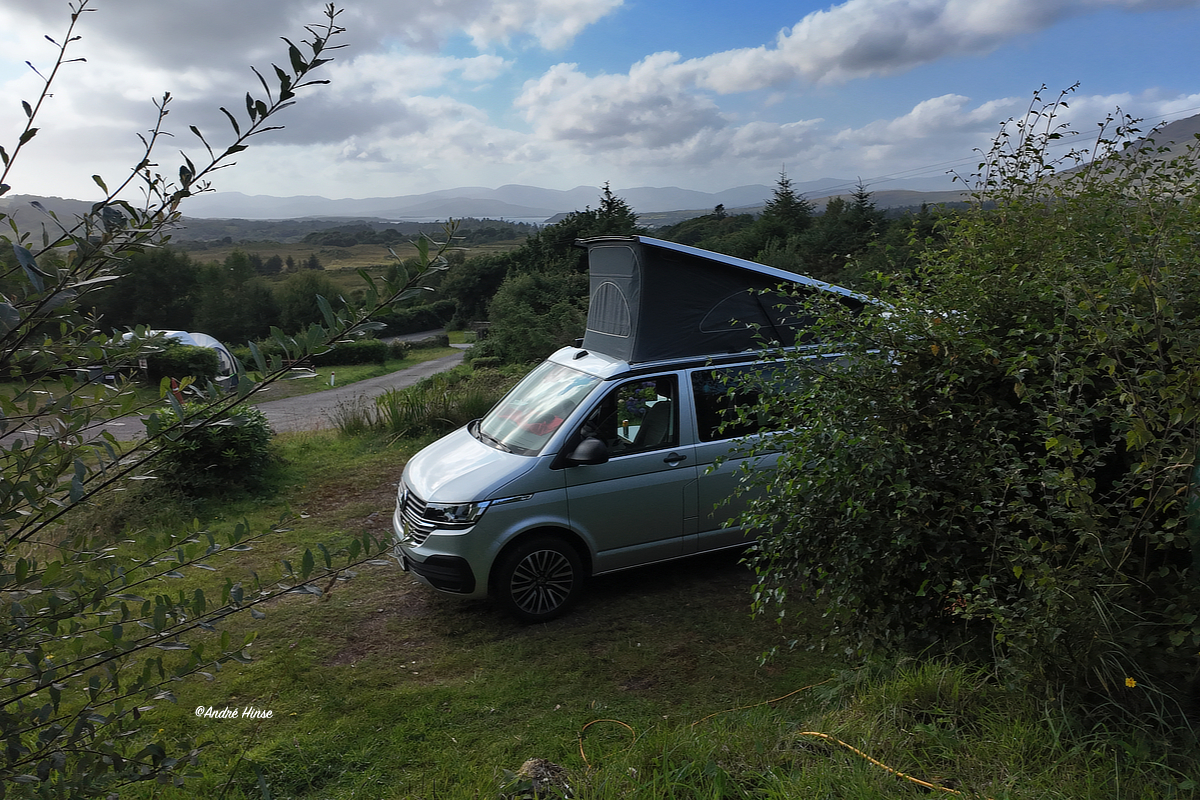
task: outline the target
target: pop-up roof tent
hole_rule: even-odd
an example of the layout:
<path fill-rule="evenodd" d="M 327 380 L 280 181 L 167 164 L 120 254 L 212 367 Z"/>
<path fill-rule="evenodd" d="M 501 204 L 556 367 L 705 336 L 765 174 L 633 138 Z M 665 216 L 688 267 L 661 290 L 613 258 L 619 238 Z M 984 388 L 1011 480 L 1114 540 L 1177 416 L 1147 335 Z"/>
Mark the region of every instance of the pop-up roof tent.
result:
<path fill-rule="evenodd" d="M 746 260 L 644 236 L 607 236 L 577 240 L 576 244 L 588 250 L 591 298 L 583 348 L 634 364 L 667 359 L 745 351 L 760 348 L 764 341 L 789 347 L 804 342 L 805 319 L 778 306 L 796 307 L 795 300 L 779 294 L 762 294 L 785 283 L 795 290 L 830 293 L 857 310 L 872 301 L 868 298 L 844 288 Z"/>

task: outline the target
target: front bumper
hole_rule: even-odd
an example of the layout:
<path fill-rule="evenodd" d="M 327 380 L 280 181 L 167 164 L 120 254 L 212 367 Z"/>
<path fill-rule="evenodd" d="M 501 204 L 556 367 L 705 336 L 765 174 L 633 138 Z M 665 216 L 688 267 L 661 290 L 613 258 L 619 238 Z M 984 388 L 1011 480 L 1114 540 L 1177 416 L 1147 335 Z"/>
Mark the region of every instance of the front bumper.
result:
<path fill-rule="evenodd" d="M 453 594 L 468 595 L 475 592 L 478 582 L 470 565 L 463 557 L 441 554 L 430 554 L 423 558 L 414 551 L 422 546 L 433 531 L 429 530 L 420 531 L 416 540 L 402 509 L 398 506 L 393 519 L 393 527 L 397 541 L 393 548 L 392 555 L 403 570 L 412 574 L 419 580 L 437 590 Z"/>
<path fill-rule="evenodd" d="M 428 585 L 441 591 L 457 594 L 472 594 L 476 587 L 476 580 L 469 564 L 463 558 L 443 555 L 432 555 L 423 562 L 414 560 L 397 545 L 398 557 L 401 567 Z"/>

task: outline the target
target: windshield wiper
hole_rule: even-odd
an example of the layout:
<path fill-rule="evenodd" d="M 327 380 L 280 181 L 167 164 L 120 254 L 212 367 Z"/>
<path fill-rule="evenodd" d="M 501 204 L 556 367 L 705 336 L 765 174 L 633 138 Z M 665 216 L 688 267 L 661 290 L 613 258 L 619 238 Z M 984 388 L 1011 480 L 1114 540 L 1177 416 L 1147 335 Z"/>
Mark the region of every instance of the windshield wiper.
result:
<path fill-rule="evenodd" d="M 509 446 L 497 438 L 483 431 L 478 421 L 477 421 L 473 432 L 482 440 L 490 443 L 498 449 L 511 454 L 513 451 Z"/>

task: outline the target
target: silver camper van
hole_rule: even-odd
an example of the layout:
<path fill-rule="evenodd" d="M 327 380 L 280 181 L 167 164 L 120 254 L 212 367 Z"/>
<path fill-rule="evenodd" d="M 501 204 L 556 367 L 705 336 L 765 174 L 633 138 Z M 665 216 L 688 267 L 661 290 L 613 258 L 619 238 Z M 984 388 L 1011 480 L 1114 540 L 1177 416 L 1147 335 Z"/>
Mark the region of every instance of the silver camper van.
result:
<path fill-rule="evenodd" d="M 527 375 L 488 414 L 425 448 L 408 462 L 401 477 L 393 520 L 395 556 L 402 568 L 435 589 L 471 599 L 491 595 L 520 620 L 541 622 L 561 614 L 582 592 L 587 577 L 747 544 L 737 520 L 741 509 L 735 490 L 745 458 L 735 445 L 769 433 L 753 420 L 737 423 L 733 405 L 754 399 L 729 394 L 728 376 L 762 369 L 759 359 L 764 333 L 783 346 L 805 346 L 803 324 L 761 294 L 784 283 L 803 290 L 831 292 L 850 305 L 861 306 L 866 299 L 845 289 L 739 259 L 641 236 L 585 239 L 577 243 L 588 249 L 591 296 L 587 329 L 581 346 L 561 349 Z M 766 454 L 749 466 L 754 469 L 773 468 L 775 458 Z"/>

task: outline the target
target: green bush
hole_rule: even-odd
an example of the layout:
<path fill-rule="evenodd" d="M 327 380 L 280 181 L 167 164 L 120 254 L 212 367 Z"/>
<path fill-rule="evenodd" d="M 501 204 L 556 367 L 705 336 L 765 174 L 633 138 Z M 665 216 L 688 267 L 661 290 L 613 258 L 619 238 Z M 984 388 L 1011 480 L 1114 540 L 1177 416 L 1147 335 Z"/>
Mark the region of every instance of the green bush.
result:
<path fill-rule="evenodd" d="M 147 381 L 156 386 L 164 377 L 181 379 L 188 376 L 194 377 L 201 384 L 216 378 L 219 366 L 216 351 L 210 348 L 187 345 L 177 342 L 169 341 L 161 352 L 152 354 L 147 357 Z"/>
<path fill-rule="evenodd" d="M 407 346 L 409 350 L 416 349 L 432 349 L 450 347 L 449 336 L 446 334 L 437 334 L 421 339 L 407 342 Z"/>
<path fill-rule="evenodd" d="M 500 358 L 493 356 L 481 356 L 469 360 L 473 368 L 479 369 L 494 368 L 500 366 Z"/>
<path fill-rule="evenodd" d="M 365 339 L 340 343 L 327 352 L 312 357 L 313 366 L 319 367 L 376 363 L 381 364 L 386 362 L 390 353 L 388 344 L 378 339 Z"/>
<path fill-rule="evenodd" d="M 392 336 L 416 333 L 445 327 L 454 316 L 457 303 L 453 300 L 446 299 L 427 304 L 399 310 L 378 316 L 376 320 L 387 325 L 385 335 Z"/>
<path fill-rule="evenodd" d="M 1195 148 L 1168 162 L 1147 144 L 1069 172 L 1049 161 L 1048 147 L 1063 135 L 1050 106 L 1015 124 L 988 155 L 973 210 L 942 220 L 945 245 L 926 252 L 919 272 L 887 276 L 881 284 L 891 307 L 856 319 L 825 307 L 823 341 L 842 341 L 845 369 L 819 371 L 793 356 L 789 376 L 765 409 L 797 423 L 774 441 L 784 450 L 778 471 L 744 521 L 766 533 L 755 554 L 760 611 L 793 595 L 818 599 L 861 646 L 957 647 L 988 659 L 1004 674 L 1104 696 L 1105 704 L 1164 713 L 1181 697 L 1180 684 L 1196 678 L 1200 645 L 1200 538 L 1195 511 L 1200 410 L 1200 202 L 1188 187 L 1197 174 Z"/>
<path fill-rule="evenodd" d="M 182 429 L 164 434 L 165 439 L 158 460 L 164 479 L 190 496 L 197 497 L 255 488 L 261 484 L 272 458 L 270 447 L 273 432 L 265 415 L 253 406 L 237 406 L 233 413 L 211 421 L 205 414 L 206 405 L 197 403 L 187 403 L 182 406 L 185 422 Z M 166 428 L 179 420 L 177 412 L 172 409 L 163 409 L 151 415 L 147 422 L 147 429 L 152 433 Z"/>
<path fill-rule="evenodd" d="M 312 366 L 319 367 L 376 363 L 383 364 L 390 358 L 403 358 L 408 346 L 400 342 L 400 347 L 375 339 L 361 339 L 352 341 L 339 343 L 324 353 L 312 356 L 307 360 Z M 285 351 L 279 342 L 271 340 L 255 343 L 260 353 L 267 359 L 282 357 Z M 249 347 L 232 347 L 231 354 L 249 368 L 255 363 Z"/>

